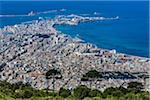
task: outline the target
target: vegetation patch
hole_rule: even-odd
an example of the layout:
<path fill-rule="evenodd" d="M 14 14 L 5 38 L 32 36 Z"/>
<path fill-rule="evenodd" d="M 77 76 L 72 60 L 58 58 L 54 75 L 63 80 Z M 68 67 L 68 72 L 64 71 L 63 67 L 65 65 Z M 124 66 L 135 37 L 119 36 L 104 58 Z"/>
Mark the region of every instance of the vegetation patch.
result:
<path fill-rule="evenodd" d="M 18 100 L 22 99 L 23 100 L 83 100 L 81 99 L 86 100 L 124 100 L 149 100 L 149 96 L 150 96 L 149 92 L 142 91 L 143 87 L 143 86 L 141 83 L 137 82 L 131 82 L 129 83 L 127 88 L 121 87 L 110 87 L 106 89 L 102 92 L 96 89 L 91 89 L 86 86 L 82 85 L 79 86 L 72 90 L 69 90 L 62 87 L 59 91 L 60 92 L 56 93 L 53 91 L 50 92 L 46 90 L 48 89 L 38 90 L 33 88 L 28 84 L 23 84 L 22 82 L 14 83 L 16 84 L 11 84 L 5 81 L 0 81 L 0 100 Z"/>

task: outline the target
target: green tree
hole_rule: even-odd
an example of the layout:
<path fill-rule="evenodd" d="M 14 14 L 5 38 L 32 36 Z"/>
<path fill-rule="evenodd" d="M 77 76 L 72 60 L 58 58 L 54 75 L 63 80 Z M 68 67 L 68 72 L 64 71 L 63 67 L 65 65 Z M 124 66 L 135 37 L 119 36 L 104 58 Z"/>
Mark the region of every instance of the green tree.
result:
<path fill-rule="evenodd" d="M 50 70 L 46 72 L 46 79 L 48 80 L 52 78 L 53 80 L 52 85 L 53 83 L 53 93 L 55 89 L 55 79 L 61 79 L 62 78 L 61 73 L 61 72 L 55 69 L 50 69 Z M 49 82 L 48 81 L 48 83 L 49 83 Z M 48 86 L 48 88 L 49 88 L 49 87 Z"/>
<path fill-rule="evenodd" d="M 59 92 L 59 96 L 61 96 L 65 98 L 69 96 L 70 94 L 71 96 L 71 91 L 68 89 L 60 88 Z"/>
<path fill-rule="evenodd" d="M 120 97 L 124 95 L 123 92 L 118 88 L 110 87 L 106 89 L 105 89 L 103 93 L 103 97 L 105 98 L 110 95 L 111 97 L 111 95 L 116 97 Z"/>
<path fill-rule="evenodd" d="M 84 97 L 88 97 L 88 93 L 89 95 L 90 89 L 89 88 L 83 85 L 80 86 L 76 87 L 78 88 L 75 88 L 73 92 L 74 92 L 74 96 L 79 99 L 83 99 Z"/>
<path fill-rule="evenodd" d="M 98 71 L 94 70 L 91 70 L 89 71 L 84 75 L 83 76 L 81 79 L 81 81 L 90 81 L 90 86 L 91 88 L 92 81 L 97 80 L 99 80 L 97 79 L 102 77 L 102 76 Z"/>
<path fill-rule="evenodd" d="M 23 98 L 31 98 L 33 95 L 33 91 L 29 90 L 25 90 L 24 93 Z"/>
<path fill-rule="evenodd" d="M 85 77 L 92 78 L 96 78 L 100 77 L 100 76 L 99 72 L 95 70 L 92 70 L 88 72 L 85 74 Z"/>
<path fill-rule="evenodd" d="M 21 82 L 17 82 L 19 83 L 12 84 L 12 87 L 14 91 L 14 96 L 12 97 L 17 98 L 29 98 L 33 96 L 34 94 L 34 92 L 35 94 L 37 90 L 33 89 L 30 84 L 27 83 L 25 84 Z"/>
<path fill-rule="evenodd" d="M 89 92 L 89 97 L 91 97 L 102 96 L 102 95 L 101 91 L 100 91 L 96 89 L 92 90 Z"/>
<path fill-rule="evenodd" d="M 130 92 L 137 93 L 141 92 L 141 90 L 145 87 L 141 84 L 143 83 L 137 82 L 130 82 L 129 84 L 128 82 L 128 87 L 127 88 Z"/>

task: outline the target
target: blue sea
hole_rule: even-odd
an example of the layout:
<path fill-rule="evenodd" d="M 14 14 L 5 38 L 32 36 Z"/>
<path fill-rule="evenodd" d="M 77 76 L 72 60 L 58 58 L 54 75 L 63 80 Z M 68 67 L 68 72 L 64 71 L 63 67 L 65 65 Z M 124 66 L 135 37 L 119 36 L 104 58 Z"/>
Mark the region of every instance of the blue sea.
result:
<path fill-rule="evenodd" d="M 16 15 L 18 16 L 5 17 L 7 16 L 0 17 L 0 26 L 1 28 L 7 25 L 13 25 L 28 21 L 35 20 L 39 19 L 39 17 L 48 18 L 53 18 L 58 15 L 64 15 L 73 14 L 87 16 L 93 16 L 112 17 L 119 16 L 119 20 L 110 20 L 89 22 L 81 23 L 77 26 L 63 25 L 56 26 L 56 28 L 60 31 L 73 37 L 78 37 L 82 39 L 86 42 L 92 43 L 101 48 L 108 49 L 115 49 L 118 51 L 117 52 L 144 57 L 149 57 L 149 2 L 147 1 L 92 1 L 42 1 L 0 1 L 0 15 Z M 23 15 L 27 15 L 30 11 L 37 12 L 40 14 L 33 16 L 25 16 Z M 66 11 L 61 11 L 61 9 L 66 9 Z M 50 11 L 47 13 L 42 13 L 42 12 Z"/>

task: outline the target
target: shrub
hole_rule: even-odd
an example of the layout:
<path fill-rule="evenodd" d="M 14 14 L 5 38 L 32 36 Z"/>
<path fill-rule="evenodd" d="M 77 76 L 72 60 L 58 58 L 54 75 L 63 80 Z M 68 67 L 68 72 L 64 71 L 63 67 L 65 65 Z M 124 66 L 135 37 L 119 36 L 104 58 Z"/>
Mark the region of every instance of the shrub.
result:
<path fill-rule="evenodd" d="M 29 98 L 33 96 L 33 91 L 28 90 L 24 91 L 23 99 L 24 98 Z"/>
<path fill-rule="evenodd" d="M 110 87 L 106 89 L 105 89 L 103 93 L 103 97 L 105 98 L 110 95 L 111 97 L 111 95 L 115 97 L 120 97 L 124 95 L 122 91 L 119 90 L 119 88 Z"/>
<path fill-rule="evenodd" d="M 48 92 L 49 97 L 50 96 L 54 96 L 53 97 L 57 96 L 57 93 L 53 92 Z"/>
<path fill-rule="evenodd" d="M 50 79 L 52 77 L 50 76 L 60 75 L 61 73 L 61 72 L 55 69 L 50 69 L 50 70 L 46 72 L 46 79 Z"/>
<path fill-rule="evenodd" d="M 59 92 L 59 96 L 61 96 L 65 98 L 69 96 L 70 94 L 71 96 L 71 91 L 68 89 L 60 88 Z"/>
<path fill-rule="evenodd" d="M 45 90 L 37 90 L 34 92 L 34 96 L 40 97 L 44 97 L 49 95 L 48 94 Z"/>
<path fill-rule="evenodd" d="M 0 92 L 0 100 L 16 100 L 14 99 L 13 98 L 9 96 L 4 94 L 5 93 Z"/>
<path fill-rule="evenodd" d="M 14 96 L 14 98 L 29 98 L 33 96 L 33 91 L 27 90 L 18 90 L 20 89 L 16 90 L 16 92 Z"/>
<path fill-rule="evenodd" d="M 128 86 L 127 89 L 131 92 L 138 93 L 142 91 L 140 90 L 144 88 L 142 84 L 143 83 L 137 82 L 130 82 L 129 84 L 128 82 Z"/>
<path fill-rule="evenodd" d="M 92 90 L 89 92 L 89 97 L 93 97 L 100 96 L 102 95 L 101 91 L 100 91 L 96 89 Z"/>
<path fill-rule="evenodd" d="M 99 72 L 95 70 L 90 70 L 92 71 L 87 72 L 85 76 L 86 77 L 91 78 L 95 78 L 99 77 Z"/>
<path fill-rule="evenodd" d="M 121 86 L 118 88 L 123 94 L 129 93 L 127 92 L 129 91 L 125 88 Z"/>
<path fill-rule="evenodd" d="M 88 97 L 88 95 L 90 91 L 91 90 L 87 87 L 83 85 L 79 86 L 78 87 L 74 89 L 74 96 L 79 99 L 83 99 L 84 97 Z"/>

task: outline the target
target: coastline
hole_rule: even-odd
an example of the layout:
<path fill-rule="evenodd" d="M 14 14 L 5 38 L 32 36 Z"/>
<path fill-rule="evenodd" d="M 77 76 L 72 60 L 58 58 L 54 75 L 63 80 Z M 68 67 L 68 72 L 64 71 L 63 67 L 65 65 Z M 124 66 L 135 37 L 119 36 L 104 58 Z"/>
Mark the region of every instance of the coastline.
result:
<path fill-rule="evenodd" d="M 77 17 L 76 19 L 70 18 L 72 19 L 65 19 L 60 17 L 53 20 L 46 20 L 36 21 L 29 24 L 22 24 L 11 26 L 7 26 L 1 29 L 0 30 L 0 38 L 2 39 L 1 44 L 1 50 L 0 54 L 1 63 L 0 67 L 1 71 L 1 80 L 6 80 L 11 83 L 16 83 L 14 82 L 22 81 L 25 83 L 29 81 L 31 85 L 36 88 L 41 89 L 46 88 L 46 80 L 44 74 L 49 68 L 56 68 L 60 69 L 63 73 L 63 79 L 56 81 L 59 84 L 56 84 L 56 90 L 59 90 L 60 87 L 65 85 L 65 87 L 71 89 L 76 87 L 77 85 L 82 84 L 89 86 L 89 82 L 81 82 L 81 78 L 83 74 L 92 69 L 95 69 L 99 71 L 118 71 L 123 73 L 127 72 L 131 74 L 136 72 L 140 73 L 144 72 L 148 74 L 149 70 L 150 59 L 148 58 L 134 56 L 116 52 L 115 50 L 110 50 L 98 48 L 92 44 L 88 43 L 82 43 L 82 41 L 74 39 L 67 35 L 63 33 L 57 31 L 53 26 L 57 24 L 62 24 L 77 25 L 78 23 L 86 21 L 105 20 L 104 18 L 92 17 L 94 18 L 88 17 Z M 93 88 L 100 89 L 102 90 L 108 87 L 113 86 L 119 86 L 125 82 L 127 83 L 131 81 L 135 81 L 146 82 L 148 85 L 148 80 L 140 79 L 137 75 L 138 79 L 128 79 L 124 80 L 120 79 L 116 79 L 102 80 L 102 83 L 93 84 Z M 19 76 L 13 77 L 17 72 L 19 72 Z M 4 33 L 13 33 L 7 35 Z M 32 66 L 31 68 L 27 66 Z M 7 75 L 2 75 L 5 73 Z M 50 88 L 52 88 L 50 84 Z"/>
<path fill-rule="evenodd" d="M 131 57 L 132 56 L 137 58 L 146 59 L 150 59 L 150 55 L 149 57 L 143 56 L 134 55 L 126 53 L 120 52 L 119 52 L 115 49 L 110 49 L 99 47 L 97 47 L 98 46 L 93 43 L 88 42 L 83 39 L 82 39 L 78 37 L 77 38 L 85 43 L 87 43 L 91 44 L 95 46 L 98 48 L 108 51 L 114 50 L 118 53 L 117 54 L 129 56 Z M 57 28 L 55 28 L 55 25 L 53 26 L 59 33 L 64 33 L 62 34 L 69 35 L 65 33 L 66 32 L 58 31 Z M 76 38 L 75 36 L 74 38 Z M 57 27 L 57 24 L 56 25 Z"/>

